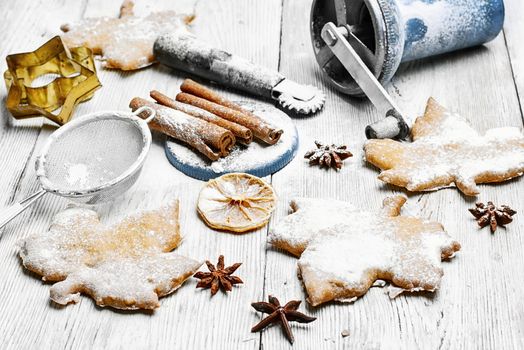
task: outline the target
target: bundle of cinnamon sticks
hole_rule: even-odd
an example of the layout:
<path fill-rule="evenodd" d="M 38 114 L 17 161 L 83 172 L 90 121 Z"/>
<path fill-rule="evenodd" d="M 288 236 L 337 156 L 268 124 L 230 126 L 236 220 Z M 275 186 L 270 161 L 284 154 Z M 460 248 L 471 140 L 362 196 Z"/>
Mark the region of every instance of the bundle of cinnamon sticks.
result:
<path fill-rule="evenodd" d="M 129 103 L 133 111 L 145 105 L 152 107 L 157 111 L 157 117 L 149 124 L 152 129 L 166 134 L 190 146 L 204 155 L 212 161 L 228 155 L 237 141 L 244 145 L 248 145 L 255 139 L 270 145 L 277 143 L 284 131 L 269 124 L 254 114 L 204 86 L 187 78 L 180 87 L 181 92 L 173 99 L 155 90 L 150 91 L 150 95 L 157 103 L 136 97 Z M 146 118 L 145 112 L 141 117 Z"/>

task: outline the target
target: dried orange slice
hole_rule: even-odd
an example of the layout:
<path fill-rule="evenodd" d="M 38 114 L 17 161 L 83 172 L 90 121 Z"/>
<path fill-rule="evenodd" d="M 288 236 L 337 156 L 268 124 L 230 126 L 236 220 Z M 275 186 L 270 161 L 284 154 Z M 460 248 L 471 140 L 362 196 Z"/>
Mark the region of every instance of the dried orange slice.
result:
<path fill-rule="evenodd" d="M 256 229 L 266 225 L 275 207 L 276 201 L 276 196 L 272 187 L 264 181 L 258 177 L 243 173 L 230 173 L 209 181 L 201 191 L 198 200 L 197 209 L 199 213 L 208 226 L 217 229 L 230 231 L 240 233 Z"/>

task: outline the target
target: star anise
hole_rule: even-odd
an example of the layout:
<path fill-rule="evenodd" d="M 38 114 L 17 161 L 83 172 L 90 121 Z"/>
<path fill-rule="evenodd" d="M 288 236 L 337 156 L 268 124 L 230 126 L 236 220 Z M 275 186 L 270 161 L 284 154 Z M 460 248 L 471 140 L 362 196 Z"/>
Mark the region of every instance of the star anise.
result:
<path fill-rule="evenodd" d="M 255 302 L 251 304 L 254 309 L 261 312 L 269 314 L 270 315 L 263 319 L 251 329 L 251 332 L 258 332 L 265 328 L 271 324 L 279 322 L 286 336 L 291 343 L 295 341 L 290 327 L 289 322 L 294 321 L 301 323 L 308 323 L 313 322 L 317 318 L 309 316 L 297 311 L 301 301 L 295 300 L 290 301 L 283 306 L 281 306 L 279 301 L 277 298 L 270 295 L 269 298 L 269 302 Z"/>
<path fill-rule="evenodd" d="M 244 282 L 237 276 L 231 276 L 242 263 L 236 263 L 224 269 L 224 256 L 220 254 L 216 268 L 211 262 L 206 260 L 206 264 L 210 272 L 197 272 L 193 277 L 200 279 L 196 287 L 199 288 L 211 288 L 211 295 L 214 296 L 220 288 L 225 291 L 231 291 L 234 284 L 240 284 Z"/>
<path fill-rule="evenodd" d="M 317 164 L 321 167 L 325 166 L 326 168 L 332 167 L 336 169 L 341 169 L 344 160 L 354 155 L 349 151 L 345 145 L 325 145 L 318 141 L 314 141 L 317 148 L 308 152 L 304 156 L 304 158 L 309 158 L 309 165 L 317 165 Z"/>
<path fill-rule="evenodd" d="M 476 203 L 476 208 L 470 209 L 469 210 L 476 219 L 480 227 L 483 228 L 489 224 L 492 233 L 496 231 L 497 226 L 502 226 L 506 225 L 512 222 L 512 216 L 516 214 L 516 212 L 508 206 L 504 205 L 498 208 L 490 201 L 488 201 L 486 206 L 484 203 Z"/>

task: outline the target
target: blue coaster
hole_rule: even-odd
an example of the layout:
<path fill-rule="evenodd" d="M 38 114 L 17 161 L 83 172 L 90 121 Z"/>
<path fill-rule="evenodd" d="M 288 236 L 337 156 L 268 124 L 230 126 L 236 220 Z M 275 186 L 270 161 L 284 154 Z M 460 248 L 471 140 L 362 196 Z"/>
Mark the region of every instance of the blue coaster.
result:
<path fill-rule="evenodd" d="M 227 173 L 237 172 L 248 173 L 260 177 L 271 175 L 284 167 L 295 157 L 298 147 L 298 132 L 291 119 L 283 112 L 275 107 L 253 102 L 239 102 L 240 105 L 273 125 L 277 126 L 284 131 L 279 141 L 274 145 L 268 145 L 255 140 L 248 146 L 236 145 L 228 156 L 213 162 L 179 141 L 172 139 L 166 140 L 165 151 L 168 159 L 173 166 L 188 176 L 205 181 L 215 178 Z"/>

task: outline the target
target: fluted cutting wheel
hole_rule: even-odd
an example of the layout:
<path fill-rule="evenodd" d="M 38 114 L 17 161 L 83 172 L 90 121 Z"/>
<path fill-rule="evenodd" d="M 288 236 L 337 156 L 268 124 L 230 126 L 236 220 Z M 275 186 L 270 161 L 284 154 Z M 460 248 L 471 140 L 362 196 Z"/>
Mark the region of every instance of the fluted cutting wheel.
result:
<path fill-rule="evenodd" d="M 318 112 L 323 106 L 326 100 L 325 95 L 321 90 L 312 85 L 308 85 L 305 87 L 312 90 L 310 91 L 315 91 L 314 96 L 312 100 L 304 101 L 297 100 L 297 99 L 284 93 L 281 94 L 278 98 L 279 103 L 283 108 L 291 111 L 298 114 L 312 114 Z"/>

